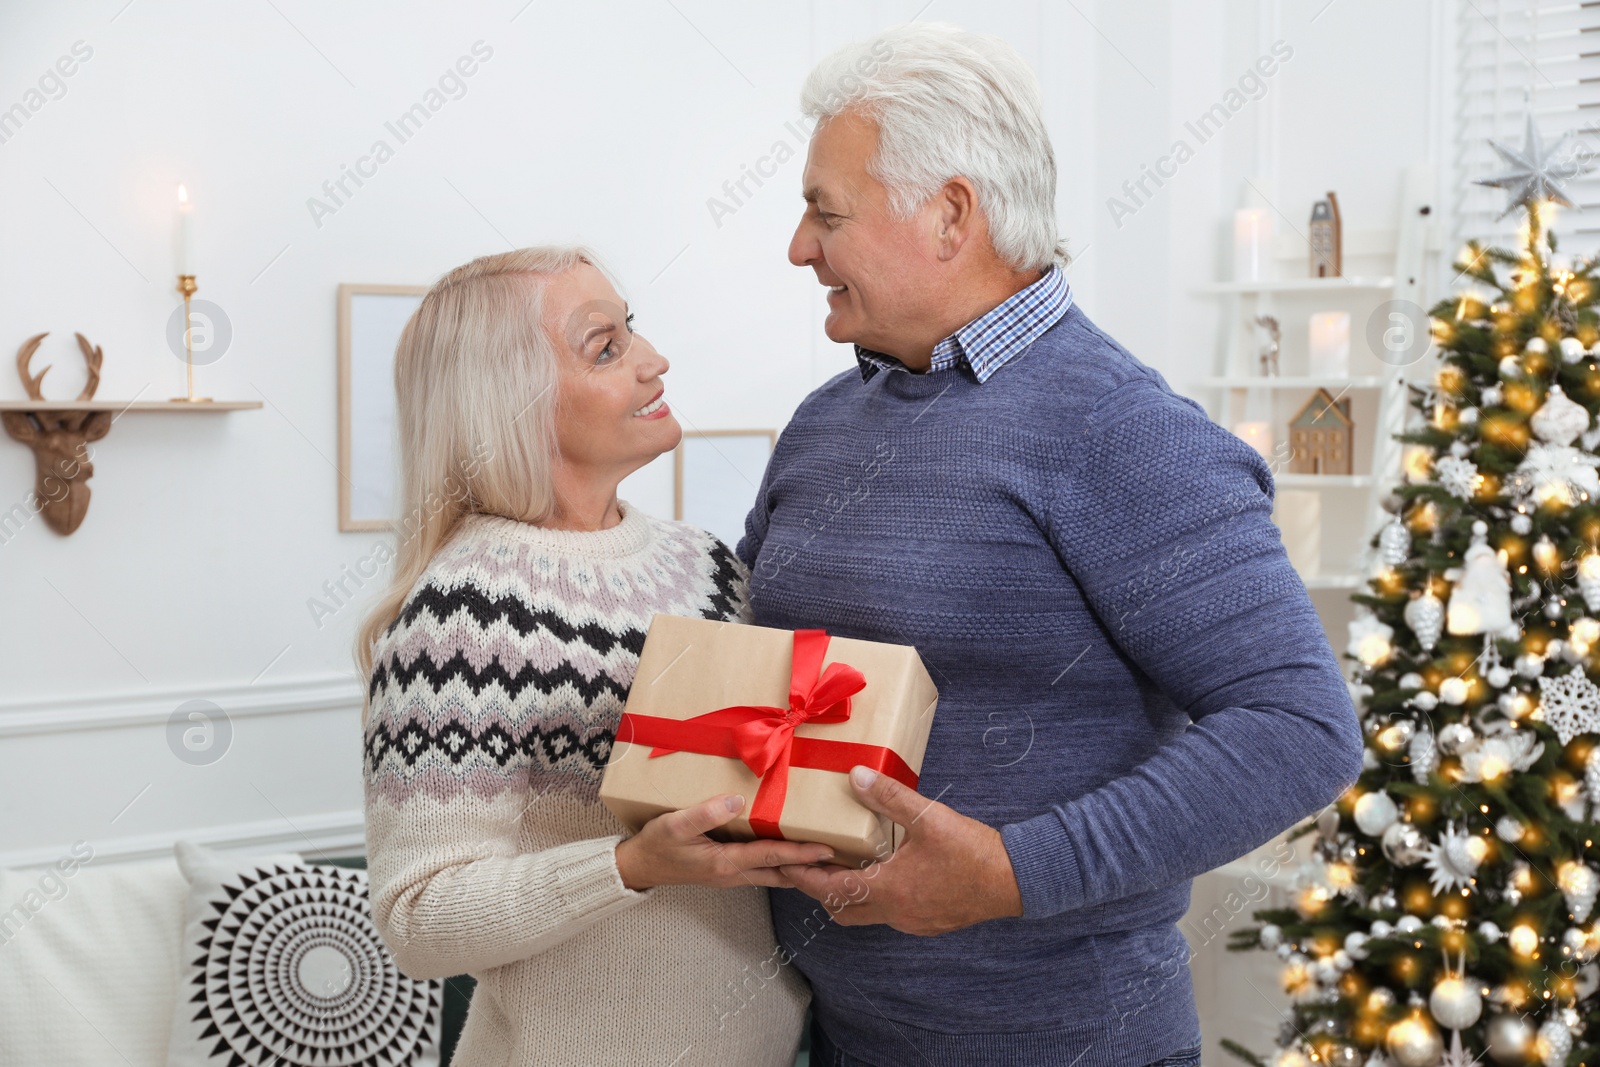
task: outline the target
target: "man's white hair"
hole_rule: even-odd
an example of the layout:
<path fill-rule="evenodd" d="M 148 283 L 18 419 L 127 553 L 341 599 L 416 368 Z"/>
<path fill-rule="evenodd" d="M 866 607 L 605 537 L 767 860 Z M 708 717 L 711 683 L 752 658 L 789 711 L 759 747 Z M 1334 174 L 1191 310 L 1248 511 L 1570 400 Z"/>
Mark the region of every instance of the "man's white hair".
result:
<path fill-rule="evenodd" d="M 974 185 L 997 255 L 1015 270 L 1045 269 L 1053 262 L 1067 263 L 1065 244 L 1058 239 L 1055 214 L 1056 165 L 1044 122 L 1037 78 L 1019 54 L 1001 38 L 971 33 L 949 24 L 929 23 L 893 27 L 873 38 L 845 46 L 819 62 L 806 79 L 800 96 L 804 114 L 820 123 L 849 110 L 877 122 L 879 146 L 867 171 L 887 188 L 893 216 L 907 219 L 951 177 L 964 176 Z"/>

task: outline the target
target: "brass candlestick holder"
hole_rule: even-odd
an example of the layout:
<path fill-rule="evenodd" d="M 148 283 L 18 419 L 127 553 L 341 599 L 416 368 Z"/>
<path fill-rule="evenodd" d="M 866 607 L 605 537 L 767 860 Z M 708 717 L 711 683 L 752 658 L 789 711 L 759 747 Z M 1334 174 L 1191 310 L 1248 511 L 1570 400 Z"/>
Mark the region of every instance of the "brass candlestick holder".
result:
<path fill-rule="evenodd" d="M 186 352 L 187 378 L 187 396 L 172 398 L 174 402 L 208 403 L 213 399 L 209 397 L 199 397 L 195 395 L 193 379 L 192 323 L 191 316 L 191 298 L 198 288 L 195 276 L 190 274 L 179 274 L 178 279 L 177 290 L 183 295 L 185 328 L 184 337 Z"/>

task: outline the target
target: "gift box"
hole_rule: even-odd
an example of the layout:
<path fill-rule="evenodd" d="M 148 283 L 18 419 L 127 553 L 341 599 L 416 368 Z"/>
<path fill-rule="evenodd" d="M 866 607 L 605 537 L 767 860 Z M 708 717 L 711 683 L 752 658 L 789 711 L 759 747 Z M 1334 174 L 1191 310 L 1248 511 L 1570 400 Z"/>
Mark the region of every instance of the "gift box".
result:
<path fill-rule="evenodd" d="M 747 801 L 738 816 L 710 835 L 721 840 L 783 839 L 830 844 L 837 863 L 856 867 L 891 855 L 903 831 L 856 800 L 847 776 L 852 765 L 866 764 L 916 789 L 938 693 L 914 647 L 831 637 L 822 630 L 786 630 L 657 614 L 652 621 L 600 788 L 600 801 L 634 832 L 660 813 L 688 808 L 721 793 L 740 793 Z"/>

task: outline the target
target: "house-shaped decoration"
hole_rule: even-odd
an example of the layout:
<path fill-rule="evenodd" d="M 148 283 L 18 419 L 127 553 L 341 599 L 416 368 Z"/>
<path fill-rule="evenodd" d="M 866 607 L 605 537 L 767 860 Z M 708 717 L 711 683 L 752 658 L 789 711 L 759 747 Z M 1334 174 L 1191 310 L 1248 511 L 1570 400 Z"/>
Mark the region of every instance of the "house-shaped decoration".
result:
<path fill-rule="evenodd" d="M 1319 389 L 1289 422 L 1289 434 L 1291 450 L 1288 466 L 1288 473 L 1305 474 L 1351 474 L 1353 426 L 1348 398 L 1337 400 L 1325 389 Z"/>

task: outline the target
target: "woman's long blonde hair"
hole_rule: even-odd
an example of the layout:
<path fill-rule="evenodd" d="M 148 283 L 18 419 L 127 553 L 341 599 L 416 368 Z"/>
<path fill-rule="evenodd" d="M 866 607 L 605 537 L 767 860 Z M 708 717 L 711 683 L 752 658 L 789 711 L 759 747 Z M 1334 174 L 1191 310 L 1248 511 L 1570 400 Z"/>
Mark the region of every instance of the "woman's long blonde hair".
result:
<path fill-rule="evenodd" d="M 544 289 L 550 279 L 585 263 L 604 270 L 590 250 L 580 247 L 541 246 L 481 257 L 448 272 L 433 285 L 405 326 L 397 345 L 394 371 L 402 512 L 397 521 L 397 549 L 392 583 L 360 625 L 354 650 L 364 689 L 362 724 L 366 725 L 376 642 L 398 616 L 409 592 L 466 514 L 491 513 L 537 524 L 548 519 L 553 509 L 552 468 L 559 342 L 543 327 Z"/>

